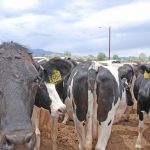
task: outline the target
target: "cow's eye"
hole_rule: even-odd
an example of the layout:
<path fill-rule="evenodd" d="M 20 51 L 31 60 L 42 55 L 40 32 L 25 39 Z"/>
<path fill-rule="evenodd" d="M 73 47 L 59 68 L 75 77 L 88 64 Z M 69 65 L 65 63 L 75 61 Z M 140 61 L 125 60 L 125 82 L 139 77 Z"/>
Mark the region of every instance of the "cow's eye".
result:
<path fill-rule="evenodd" d="M 34 80 L 34 82 L 39 84 L 40 80 L 39 77 L 36 77 Z"/>

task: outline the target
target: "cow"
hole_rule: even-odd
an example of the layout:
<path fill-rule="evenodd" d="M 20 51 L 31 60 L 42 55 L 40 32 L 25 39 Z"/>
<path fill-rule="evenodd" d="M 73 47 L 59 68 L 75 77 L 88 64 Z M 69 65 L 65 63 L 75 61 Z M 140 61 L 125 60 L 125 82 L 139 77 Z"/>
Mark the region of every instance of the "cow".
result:
<path fill-rule="evenodd" d="M 126 96 L 127 108 L 125 112 L 124 118 L 122 118 L 126 121 L 129 121 L 130 113 L 133 107 L 134 102 L 133 87 L 135 79 L 136 78 L 134 72 L 133 67 L 129 64 L 124 64 L 121 66 L 119 66 L 118 71 L 121 78 L 121 79 L 126 78 L 128 86 L 126 89 Z"/>
<path fill-rule="evenodd" d="M 67 83 L 68 89 L 67 97 L 68 101 L 70 100 L 72 104 L 73 118 L 77 132 L 78 139 L 79 143 L 79 150 L 92 150 L 92 141 L 96 139 L 98 140 L 96 146 L 95 150 L 105 150 L 111 132 L 111 128 L 120 103 L 122 101 L 122 97 L 125 97 L 125 90 L 126 80 L 121 81 L 121 79 L 117 70 L 111 66 L 104 66 L 94 61 L 90 62 L 81 63 L 74 68 L 69 78 Z"/>
<path fill-rule="evenodd" d="M 70 58 L 67 59 L 67 60 L 72 66 L 70 73 L 63 79 L 65 80 L 63 80 L 58 84 L 56 84 L 56 89 L 63 103 L 66 104 L 66 109 L 65 116 L 63 119 L 62 117 L 63 121 L 61 120 L 60 121 L 65 124 L 67 123 L 65 122 L 67 122 L 69 118 L 72 120 L 73 118 L 71 113 L 70 117 L 69 117 L 68 113 L 70 114 L 69 112 L 71 111 L 72 113 L 72 110 L 69 102 L 66 100 L 67 96 L 67 82 L 71 73 L 71 72 L 73 69 L 74 68 L 77 66 L 77 62 Z"/>
<path fill-rule="evenodd" d="M 35 101 L 32 115 L 32 118 L 31 118 L 33 126 L 35 131 L 36 137 L 36 144 L 34 150 L 39 150 L 40 148 L 40 125 L 39 127 L 40 123 L 40 118 L 42 118 L 46 115 L 42 115 L 45 113 L 41 113 L 47 110 L 49 113 L 48 118 L 47 116 L 47 120 L 51 118 L 50 117 L 51 109 L 50 108 L 52 101 L 49 96 L 49 94 L 47 90 L 47 88 L 44 82 L 40 80 L 42 80 L 43 79 L 39 79 L 40 83 L 38 87 L 37 92 L 35 97 Z M 52 146 L 56 147 L 55 141 L 54 143 L 53 141 Z M 51 134 L 56 134 L 53 131 L 55 130 L 52 130 Z M 44 111 L 41 111 L 42 110 Z"/>
<path fill-rule="evenodd" d="M 150 117 L 150 74 L 149 76 L 150 70 L 150 66 L 147 64 L 143 64 L 138 66 L 139 70 L 137 74 L 137 79 L 135 80 L 133 92 L 134 92 L 135 99 L 137 100 L 137 113 L 139 121 L 139 125 L 138 136 L 135 147 L 139 149 L 143 148 L 142 147 L 142 138 L 144 130 L 144 112 L 148 114 Z"/>
<path fill-rule="evenodd" d="M 118 70 L 120 78 L 123 79 L 123 78 L 127 80 L 127 85 L 129 86 L 126 86 L 126 105 L 123 105 L 125 109 L 127 110 L 121 108 L 121 110 L 119 111 L 123 112 L 123 110 L 125 110 L 124 113 L 124 115 L 122 115 L 122 118 L 117 121 L 128 121 L 129 121 L 131 110 L 133 109 L 134 99 L 133 88 L 134 82 L 136 78 L 133 67 L 131 64 L 117 64 L 109 63 L 111 64 L 107 63 L 109 64 L 104 64 L 107 65 L 112 66 L 116 68 Z M 114 123 L 118 123 L 116 122 L 115 120 Z"/>
<path fill-rule="evenodd" d="M 34 62 L 31 53 L 25 47 L 13 42 L 5 42 L 0 45 L 0 150 L 33 150 L 35 143 L 35 133 L 31 121 L 31 117 L 36 94 L 38 86 L 38 73 L 34 65 Z"/>
<path fill-rule="evenodd" d="M 54 58 L 48 61 L 42 66 L 35 63 L 35 65 L 40 75 L 40 77 L 41 79 L 39 88 L 38 88 L 35 100 L 35 105 L 39 107 L 42 107 L 50 112 L 51 127 L 52 147 L 53 150 L 57 149 L 56 145 L 57 135 L 57 120 L 62 120 L 65 110 L 66 107 L 61 100 L 56 90 L 56 85 L 61 83 L 64 78 L 69 75 L 72 67 L 72 65 L 69 61 L 61 59 L 62 58 Z M 40 145 L 40 134 L 39 125 L 41 113 L 41 109 L 39 109 L 35 107 L 35 111 L 32 118 L 34 126 L 35 126 L 36 136 L 38 140 L 36 147 L 36 149 L 39 149 Z M 57 74 L 52 73 L 54 72 L 55 70 Z M 45 114 L 43 110 L 43 114 Z"/>

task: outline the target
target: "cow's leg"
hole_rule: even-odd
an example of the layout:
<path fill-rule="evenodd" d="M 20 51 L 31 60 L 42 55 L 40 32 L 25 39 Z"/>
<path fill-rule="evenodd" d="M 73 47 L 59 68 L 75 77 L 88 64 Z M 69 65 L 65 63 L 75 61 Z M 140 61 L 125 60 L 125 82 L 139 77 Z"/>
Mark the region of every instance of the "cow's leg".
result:
<path fill-rule="evenodd" d="M 125 113 L 123 117 L 123 120 L 128 121 L 129 121 L 130 115 L 133 108 L 133 106 L 127 106 Z"/>
<path fill-rule="evenodd" d="M 119 122 L 120 120 L 121 122 L 124 117 L 124 114 L 126 110 L 127 106 L 126 97 L 126 93 L 125 91 L 122 95 L 122 99 L 120 100 L 119 105 L 116 110 L 114 122 L 113 121 L 114 124 Z"/>
<path fill-rule="evenodd" d="M 106 122 L 102 122 L 101 125 L 99 123 L 98 130 L 98 140 L 95 150 L 105 150 L 105 149 L 107 145 L 108 140 L 110 136 L 112 126 L 112 122 L 111 120 L 109 124 L 108 121 L 104 121 Z"/>
<path fill-rule="evenodd" d="M 84 121 L 80 122 L 75 114 L 73 114 L 73 115 L 75 126 L 77 133 L 79 144 L 79 150 L 86 150 L 86 141 L 85 134 L 86 136 L 85 131 L 85 126 L 86 126 Z"/>
<path fill-rule="evenodd" d="M 62 123 L 65 124 L 66 124 L 69 118 L 68 113 L 66 111 L 65 116 Z"/>
<path fill-rule="evenodd" d="M 91 150 L 92 148 L 92 122 L 93 118 L 92 120 L 93 114 L 93 105 L 94 99 L 93 94 L 90 89 L 89 91 L 88 89 L 88 108 L 87 119 L 86 134 L 86 150 Z"/>
<path fill-rule="evenodd" d="M 125 121 L 129 121 L 130 115 L 133 108 L 134 103 L 133 100 L 133 88 L 130 84 L 129 87 L 130 88 L 126 90 L 126 92 L 127 96 L 126 94 L 127 103 L 127 107 L 125 112 L 123 120 L 124 119 Z"/>
<path fill-rule="evenodd" d="M 96 140 L 98 135 L 97 136 L 98 132 L 98 126 L 97 113 L 97 96 L 95 90 L 94 92 L 94 98 L 93 111 L 93 118 L 92 116 L 93 120 L 93 123 L 92 126 L 93 124 L 92 129 L 93 140 Z"/>
<path fill-rule="evenodd" d="M 36 145 L 34 149 L 35 150 L 40 150 L 40 131 L 38 127 L 37 126 L 35 130 L 36 138 Z"/>
<path fill-rule="evenodd" d="M 107 145 L 107 143 L 111 133 L 112 126 L 114 119 L 116 108 L 118 105 L 119 103 L 119 99 L 115 106 L 113 105 L 115 104 L 112 104 L 112 108 L 108 113 L 106 120 L 100 123 L 99 122 L 98 129 L 98 142 L 97 142 L 95 150 L 105 150 Z"/>
<path fill-rule="evenodd" d="M 143 119 L 144 115 L 143 117 L 144 113 L 142 112 L 140 112 L 139 115 L 139 123 L 138 136 L 135 147 L 138 149 L 141 149 L 142 147 L 142 137 L 144 129 L 144 117 Z"/>
<path fill-rule="evenodd" d="M 40 133 L 39 126 L 40 112 L 41 109 L 35 106 L 33 108 L 32 119 L 32 123 L 34 127 L 36 136 L 36 144 L 34 150 L 40 150 Z"/>
<path fill-rule="evenodd" d="M 51 132 L 52 146 L 52 150 L 57 150 L 57 141 L 58 127 L 58 118 L 55 116 L 51 116 Z"/>
<path fill-rule="evenodd" d="M 66 110 L 65 116 L 64 119 L 62 123 L 66 124 L 66 122 L 70 119 L 74 120 L 73 119 L 73 114 L 72 101 L 71 99 L 67 97 L 65 100 Z"/>

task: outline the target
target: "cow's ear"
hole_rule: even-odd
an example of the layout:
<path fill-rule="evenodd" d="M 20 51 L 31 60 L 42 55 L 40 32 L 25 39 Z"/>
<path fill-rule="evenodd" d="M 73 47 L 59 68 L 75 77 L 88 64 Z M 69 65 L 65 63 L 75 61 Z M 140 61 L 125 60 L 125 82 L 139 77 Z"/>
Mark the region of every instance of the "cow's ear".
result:
<path fill-rule="evenodd" d="M 72 65 L 68 60 L 59 58 L 54 58 L 50 60 L 44 65 L 44 69 L 47 70 L 49 80 L 51 81 L 49 82 L 55 82 L 63 80 L 65 76 L 67 76 L 71 71 L 73 66 Z"/>
<path fill-rule="evenodd" d="M 142 70 L 142 73 L 146 72 L 144 71 L 149 72 L 149 70 L 146 64 L 142 64 L 138 67 Z"/>

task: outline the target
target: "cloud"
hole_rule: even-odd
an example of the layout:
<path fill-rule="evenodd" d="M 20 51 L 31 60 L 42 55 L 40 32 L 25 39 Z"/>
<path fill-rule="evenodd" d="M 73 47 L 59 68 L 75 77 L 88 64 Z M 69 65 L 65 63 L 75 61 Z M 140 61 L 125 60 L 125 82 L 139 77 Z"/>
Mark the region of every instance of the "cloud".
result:
<path fill-rule="evenodd" d="M 11 11 L 18 10 L 24 10 L 33 8 L 38 4 L 38 0 L 2 0 L 1 4 L 3 8 L 10 11 L 11 9 Z"/>
<path fill-rule="evenodd" d="M 28 46 L 32 48 L 42 48 L 48 50 L 59 52 L 70 51 L 74 54 L 82 55 L 86 55 L 91 54 L 96 55 L 100 52 L 108 53 L 108 26 L 111 25 L 111 44 L 112 54 L 120 54 L 128 55 L 132 54 L 136 55 L 135 49 L 142 50 L 146 49 L 146 51 L 150 49 L 149 42 L 150 30 L 149 32 L 150 19 L 149 12 L 150 5 L 150 1 L 146 0 L 121 0 L 117 3 L 116 0 L 110 0 L 109 2 L 105 0 L 60 0 L 51 1 L 47 0 L 20 0 L 3 0 L 0 7 L 1 11 L 0 18 L 0 41 L 8 41 L 12 40 Z M 129 53 L 128 50 L 130 50 L 133 49 L 133 53 Z M 101 26 L 103 28 L 97 28 Z"/>
<path fill-rule="evenodd" d="M 81 28 L 85 28 L 86 23 L 87 24 L 87 28 L 92 28 L 101 26 L 104 27 L 110 25 L 115 26 L 113 27 L 118 27 L 127 25 L 132 23 L 136 23 L 150 19 L 149 13 L 150 1 L 144 0 L 143 1 L 133 2 L 125 5 L 114 7 L 100 11 L 95 12 L 91 14 L 89 14 L 89 17 L 84 19 L 83 21 L 77 23 L 76 25 Z"/>

